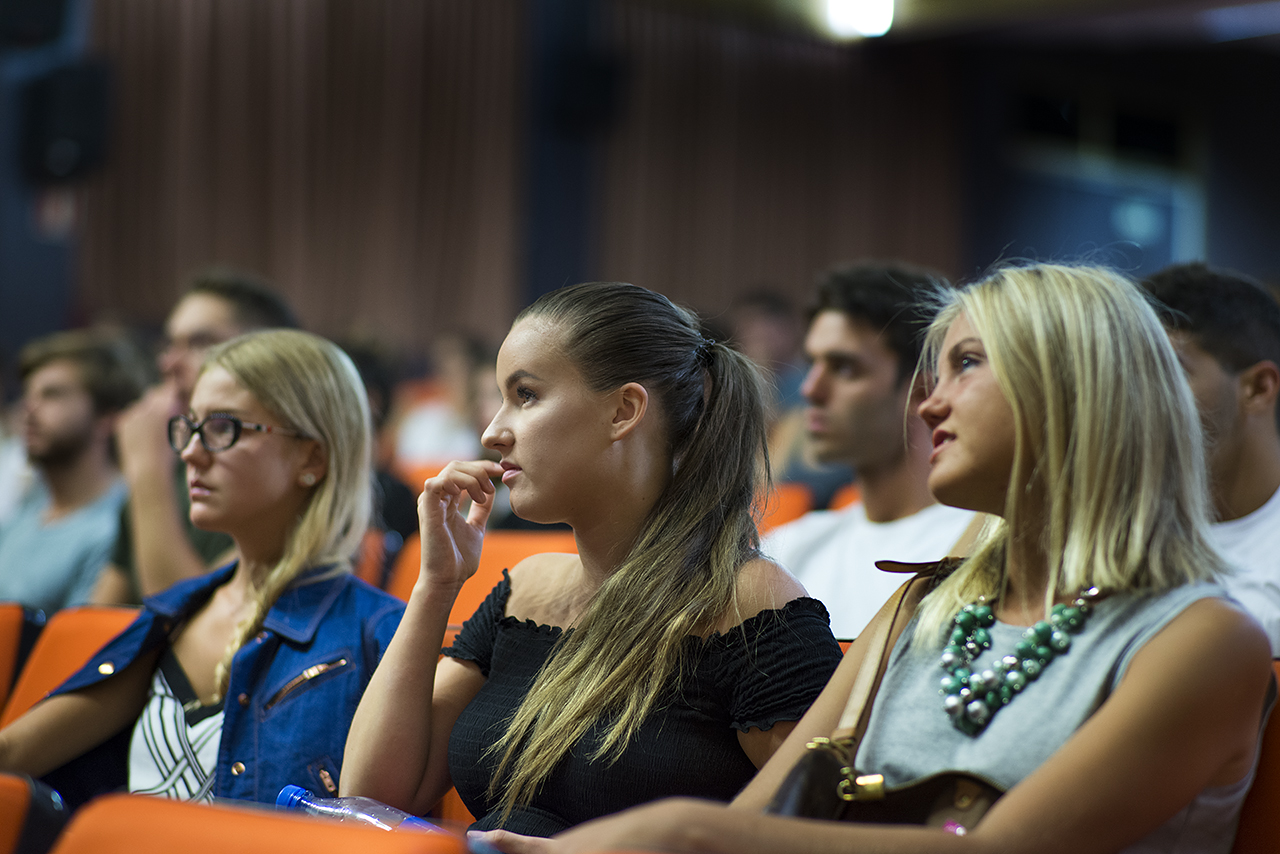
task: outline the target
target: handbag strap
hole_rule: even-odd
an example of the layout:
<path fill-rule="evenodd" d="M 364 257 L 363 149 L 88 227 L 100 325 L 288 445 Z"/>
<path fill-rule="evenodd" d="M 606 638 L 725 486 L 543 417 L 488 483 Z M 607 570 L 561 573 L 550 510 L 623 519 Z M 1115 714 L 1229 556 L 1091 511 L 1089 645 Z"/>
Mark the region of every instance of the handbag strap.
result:
<path fill-rule="evenodd" d="M 932 571 L 924 569 L 899 587 L 880 612 L 882 617 L 888 615 L 888 619 L 877 619 L 872 629 L 864 659 L 854 683 L 838 726 L 831 736 L 833 741 L 847 741 L 856 745 L 867 729 L 871 707 L 888 665 L 889 654 L 923 597 L 933 585 L 935 579 Z M 944 564 L 936 564 L 935 569 L 942 569 Z"/>

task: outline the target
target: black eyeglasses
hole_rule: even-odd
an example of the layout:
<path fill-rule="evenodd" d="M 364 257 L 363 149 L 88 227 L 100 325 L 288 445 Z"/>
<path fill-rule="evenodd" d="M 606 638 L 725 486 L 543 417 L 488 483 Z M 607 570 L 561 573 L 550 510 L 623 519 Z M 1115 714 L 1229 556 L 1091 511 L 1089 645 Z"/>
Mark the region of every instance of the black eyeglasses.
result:
<path fill-rule="evenodd" d="M 217 452 L 231 448 L 239 439 L 245 428 L 264 433 L 274 433 L 297 438 L 306 438 L 302 433 L 282 427 L 245 422 L 235 416 L 222 414 L 213 414 L 197 424 L 185 416 L 177 414 L 168 421 L 168 436 L 170 445 L 179 454 L 187 447 L 193 435 L 199 435 L 202 446 L 209 452 Z"/>

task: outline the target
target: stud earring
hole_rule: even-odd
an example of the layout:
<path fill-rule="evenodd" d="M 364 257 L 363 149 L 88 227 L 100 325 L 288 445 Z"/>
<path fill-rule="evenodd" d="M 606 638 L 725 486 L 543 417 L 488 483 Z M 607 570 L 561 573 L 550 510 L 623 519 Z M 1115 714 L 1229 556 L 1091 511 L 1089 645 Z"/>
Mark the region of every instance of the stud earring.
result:
<path fill-rule="evenodd" d="M 304 473 L 300 479 L 303 486 L 308 487 L 314 486 L 317 480 L 315 474 L 311 473 Z"/>

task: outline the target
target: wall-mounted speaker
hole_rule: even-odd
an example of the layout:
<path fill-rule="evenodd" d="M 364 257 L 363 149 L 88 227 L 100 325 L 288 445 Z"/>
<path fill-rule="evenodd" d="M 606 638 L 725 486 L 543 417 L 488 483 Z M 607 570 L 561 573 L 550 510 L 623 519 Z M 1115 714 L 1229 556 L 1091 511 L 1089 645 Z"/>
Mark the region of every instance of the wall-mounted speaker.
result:
<path fill-rule="evenodd" d="M 83 60 L 57 69 L 29 83 L 24 93 L 23 104 L 24 115 L 21 154 L 24 170 L 29 180 L 40 185 L 73 181 L 82 178 L 105 160 L 110 123 L 111 79 L 109 67 L 103 61 Z"/>
<path fill-rule="evenodd" d="M 0 47 L 13 47 L 28 48 L 54 41 L 62 32 L 68 4 L 66 0 L 0 0 Z"/>

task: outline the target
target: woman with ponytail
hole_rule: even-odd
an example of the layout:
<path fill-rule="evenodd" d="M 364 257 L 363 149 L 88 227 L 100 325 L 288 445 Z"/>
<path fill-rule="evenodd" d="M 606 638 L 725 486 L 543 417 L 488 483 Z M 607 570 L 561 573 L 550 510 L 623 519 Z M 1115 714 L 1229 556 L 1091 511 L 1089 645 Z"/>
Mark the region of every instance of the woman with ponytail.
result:
<path fill-rule="evenodd" d="M 333 343 L 304 332 L 276 329 L 235 338 L 210 352 L 193 390 L 190 412 L 169 421 L 169 440 L 186 464 L 193 524 L 232 536 L 238 560 L 221 570 L 178 584 L 147 600 L 139 618 L 51 696 L 0 733 L 0 769 L 47 777 L 73 804 L 103 790 L 120 788 L 187 799 L 235 798 L 272 802 L 285 784 L 301 784 L 321 793 L 336 794 L 346 733 L 357 702 L 404 612 L 400 602 L 352 577 L 349 567 L 371 515 L 371 428 L 362 382 L 350 360 Z"/>
<path fill-rule="evenodd" d="M 357 713 L 346 753 L 343 793 L 370 796 L 417 813 L 425 812 L 454 784 L 482 830 L 499 827 L 542 836 L 623 807 L 678 793 L 728 800 L 756 773 L 820 691 L 841 658 L 824 610 L 783 570 L 758 555 L 755 504 L 767 477 L 764 408 L 759 376 L 745 357 L 705 336 L 696 318 L 656 293 L 628 284 L 596 283 L 567 287 L 540 298 L 517 318 L 498 355 L 498 375 L 504 403 L 482 438 L 502 462 L 455 462 L 427 482 L 419 505 L 424 561 L 403 622 Z M 498 476 L 510 487 L 513 511 L 535 522 L 567 522 L 574 530 L 578 555 L 538 554 L 513 567 L 437 662 L 450 608 L 461 585 L 476 569 Z"/>

